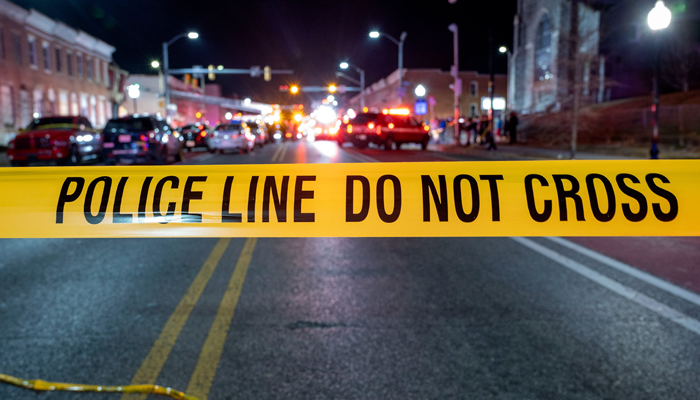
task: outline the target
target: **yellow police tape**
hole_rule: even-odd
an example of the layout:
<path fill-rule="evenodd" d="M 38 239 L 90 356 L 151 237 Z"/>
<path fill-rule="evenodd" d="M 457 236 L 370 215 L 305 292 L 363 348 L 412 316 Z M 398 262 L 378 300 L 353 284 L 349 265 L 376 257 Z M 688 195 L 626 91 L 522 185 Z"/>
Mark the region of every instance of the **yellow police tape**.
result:
<path fill-rule="evenodd" d="M 37 391 L 63 391 L 86 392 L 125 393 L 155 394 L 167 396 L 177 400 L 197 400 L 196 398 L 170 388 L 163 387 L 156 385 L 138 385 L 116 386 L 103 386 L 53 382 L 49 382 L 41 380 L 25 380 L 4 374 L 0 374 L 0 382 L 11 384 L 20 387 Z"/>
<path fill-rule="evenodd" d="M 417 237 L 478 236 L 700 236 L 700 160 L 595 161 L 546 161 L 240 165 L 193 166 L 51 167 L 0 170 L 0 238 L 137 237 Z"/>

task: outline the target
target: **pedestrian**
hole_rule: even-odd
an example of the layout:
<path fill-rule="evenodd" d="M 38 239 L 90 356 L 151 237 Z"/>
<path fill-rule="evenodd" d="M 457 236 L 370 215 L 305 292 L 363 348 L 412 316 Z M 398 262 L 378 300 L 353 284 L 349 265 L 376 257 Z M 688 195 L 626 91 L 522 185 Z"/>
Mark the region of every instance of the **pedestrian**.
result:
<path fill-rule="evenodd" d="M 492 150 L 497 150 L 497 147 L 495 141 L 495 135 L 491 128 L 490 124 L 487 123 L 487 125 L 484 132 L 487 143 L 487 150 L 491 151 Z"/>
<path fill-rule="evenodd" d="M 510 144 L 516 144 L 517 142 L 517 129 L 518 119 L 516 114 L 514 111 L 510 113 L 510 117 L 507 124 L 508 133 L 510 141 Z"/>
<path fill-rule="evenodd" d="M 440 119 L 439 123 L 440 141 L 441 143 L 445 143 L 446 141 L 446 134 L 445 129 L 446 131 L 446 126 L 445 119 Z"/>

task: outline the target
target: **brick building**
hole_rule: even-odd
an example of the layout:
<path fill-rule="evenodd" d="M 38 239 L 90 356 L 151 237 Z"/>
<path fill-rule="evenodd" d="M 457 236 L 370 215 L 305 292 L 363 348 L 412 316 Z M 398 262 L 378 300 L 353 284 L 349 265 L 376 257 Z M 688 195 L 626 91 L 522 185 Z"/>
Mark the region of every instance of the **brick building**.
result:
<path fill-rule="evenodd" d="M 406 89 L 402 104 L 412 109 L 416 99 L 414 92 L 416 86 L 423 85 L 426 89 L 426 96 L 433 96 L 436 104 L 433 108 L 434 118 L 441 119 L 454 117 L 454 93 L 451 88 L 454 79 L 450 72 L 437 69 L 404 69 L 404 85 Z M 460 71 L 459 76 L 462 81 L 462 94 L 460 98 L 460 108 L 462 116 L 476 116 L 485 114 L 487 110 L 482 107 L 482 100 L 489 96 L 488 89 L 489 75 L 479 73 L 475 71 Z M 365 104 L 370 110 L 377 111 L 387 108 L 398 106 L 398 69 L 388 76 L 379 80 L 365 89 Z M 503 74 L 495 74 L 495 96 L 505 99 L 507 91 L 507 76 Z M 360 111 L 360 93 L 350 100 L 349 107 Z M 430 112 L 425 116 L 426 120 L 431 117 Z"/>
<path fill-rule="evenodd" d="M 6 0 L 0 0 L 0 144 L 6 144 L 18 129 L 26 127 L 33 117 L 56 115 L 82 115 L 88 117 L 94 126 L 103 126 L 113 113 L 113 101 L 119 101 L 122 94 L 118 82 L 122 72 L 112 65 L 112 56 L 115 48 L 89 35 L 50 18 L 32 9 L 26 10 Z"/>

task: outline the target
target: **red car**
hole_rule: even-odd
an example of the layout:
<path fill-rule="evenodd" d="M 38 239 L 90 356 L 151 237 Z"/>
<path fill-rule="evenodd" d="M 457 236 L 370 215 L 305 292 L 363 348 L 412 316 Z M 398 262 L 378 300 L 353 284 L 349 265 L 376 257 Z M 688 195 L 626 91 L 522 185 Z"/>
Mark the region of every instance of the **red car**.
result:
<path fill-rule="evenodd" d="M 78 165 L 87 160 L 100 158 L 102 141 L 101 134 L 93 130 L 89 121 L 86 117 L 71 116 L 64 117 L 47 117 L 34 119 L 30 125 L 9 143 L 7 151 L 7 156 L 12 166 L 25 166 L 32 163 L 40 163 L 55 162 L 60 165 Z"/>
<path fill-rule="evenodd" d="M 353 119 L 340 125 L 338 132 L 338 141 L 341 145 L 345 142 L 353 143 L 354 147 L 363 148 L 367 147 L 370 142 L 379 146 L 383 146 L 385 150 L 394 150 L 394 144 L 397 150 L 403 143 L 419 143 L 423 150 L 427 149 L 430 138 L 428 126 L 417 121 L 410 116 L 407 109 L 397 109 L 395 110 L 385 110 L 381 113 L 360 113 Z"/>

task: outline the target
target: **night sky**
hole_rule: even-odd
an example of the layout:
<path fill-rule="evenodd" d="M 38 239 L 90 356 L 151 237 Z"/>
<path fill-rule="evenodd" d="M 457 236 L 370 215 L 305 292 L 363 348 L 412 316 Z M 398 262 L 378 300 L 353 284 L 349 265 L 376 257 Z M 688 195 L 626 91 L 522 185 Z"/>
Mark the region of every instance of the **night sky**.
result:
<path fill-rule="evenodd" d="M 512 25 L 517 0 L 459 0 L 453 5 L 446 0 L 383 1 L 369 0 L 337 1 L 247 1 L 119 0 L 11 0 L 25 8 L 34 8 L 50 17 L 82 30 L 116 47 L 115 61 L 132 74 L 151 73 L 150 62 L 161 57 L 161 43 L 182 32 L 193 30 L 201 34 L 198 40 L 181 39 L 170 47 L 170 68 L 182 68 L 197 65 L 221 64 L 229 68 L 245 68 L 269 65 L 274 69 L 292 69 L 296 74 L 274 76 L 271 82 L 242 75 L 218 75 L 215 82 L 222 85 L 224 96 L 252 97 L 255 101 L 290 103 L 289 95 L 279 93 L 278 87 L 283 84 L 322 85 L 335 82 L 350 84 L 335 77 L 338 63 L 347 60 L 364 69 L 368 85 L 397 69 L 398 47 L 386 38 L 370 39 L 367 32 L 376 29 L 398 38 L 404 29 L 408 34 L 404 49 L 404 67 L 409 68 L 440 68 L 447 71 L 452 63 L 452 33 L 446 27 L 451 23 L 458 23 L 460 32 L 460 69 L 488 72 L 488 22 L 493 4 L 494 47 L 512 44 Z M 496 73 L 506 73 L 507 57 L 496 52 L 494 66 Z"/>

